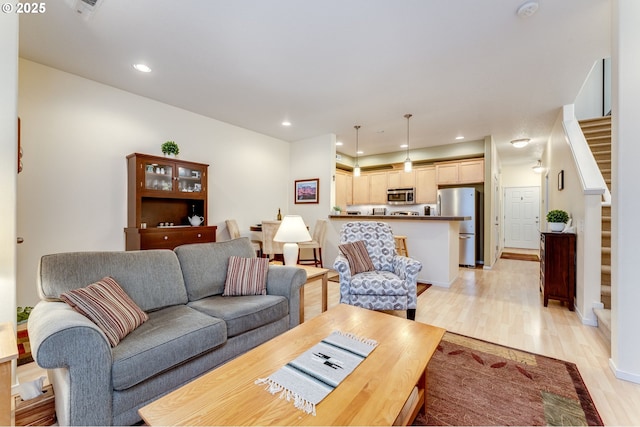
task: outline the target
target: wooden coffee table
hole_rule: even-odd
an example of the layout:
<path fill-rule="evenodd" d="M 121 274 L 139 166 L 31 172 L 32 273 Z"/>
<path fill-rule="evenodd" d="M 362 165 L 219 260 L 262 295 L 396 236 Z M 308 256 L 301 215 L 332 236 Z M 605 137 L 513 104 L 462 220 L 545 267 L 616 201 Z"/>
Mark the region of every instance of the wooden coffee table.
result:
<path fill-rule="evenodd" d="M 139 410 L 142 419 L 149 425 L 386 425 L 393 424 L 415 386 L 419 389 L 418 397 L 403 422 L 409 425 L 420 410 L 426 411 L 427 365 L 444 333 L 443 329 L 394 316 L 347 305 L 340 304 L 189 383 Z M 334 329 L 377 340 L 379 345 L 341 384 L 316 406 L 317 415 L 313 416 L 296 409 L 292 403 L 266 392 L 264 385 L 255 385 L 255 379 L 267 377 L 330 334 Z"/>

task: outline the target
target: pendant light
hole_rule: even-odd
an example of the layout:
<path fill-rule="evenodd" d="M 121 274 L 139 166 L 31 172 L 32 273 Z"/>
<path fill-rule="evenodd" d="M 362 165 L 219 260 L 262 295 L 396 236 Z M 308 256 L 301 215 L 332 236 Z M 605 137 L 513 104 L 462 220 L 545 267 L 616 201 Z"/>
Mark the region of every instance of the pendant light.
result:
<path fill-rule="evenodd" d="M 412 170 L 412 162 L 409 156 L 409 120 L 412 116 L 412 114 L 405 114 L 404 116 L 407 120 L 407 156 L 404 163 L 404 171 L 407 172 L 411 172 Z"/>
<path fill-rule="evenodd" d="M 353 173 L 355 177 L 359 177 L 361 172 L 358 160 L 359 142 L 358 137 L 360 125 L 355 125 L 354 127 L 356 130 L 356 154 L 355 163 L 353 171 Z"/>

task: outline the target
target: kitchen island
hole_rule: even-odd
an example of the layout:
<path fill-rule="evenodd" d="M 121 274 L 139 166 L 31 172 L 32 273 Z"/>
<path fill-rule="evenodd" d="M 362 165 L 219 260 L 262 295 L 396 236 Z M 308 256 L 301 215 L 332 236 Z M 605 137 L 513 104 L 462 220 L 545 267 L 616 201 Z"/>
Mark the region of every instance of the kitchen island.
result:
<path fill-rule="evenodd" d="M 458 275 L 459 263 L 459 223 L 472 218 L 466 217 L 407 215 L 329 215 L 331 235 L 327 237 L 331 240 L 335 239 L 336 251 L 341 227 L 344 223 L 354 221 L 377 221 L 389 223 L 394 234 L 407 236 L 407 243 L 409 256 L 422 262 L 423 267 L 417 281 L 443 287 L 450 287 Z M 326 261 L 332 262 L 334 258 L 330 258 Z"/>

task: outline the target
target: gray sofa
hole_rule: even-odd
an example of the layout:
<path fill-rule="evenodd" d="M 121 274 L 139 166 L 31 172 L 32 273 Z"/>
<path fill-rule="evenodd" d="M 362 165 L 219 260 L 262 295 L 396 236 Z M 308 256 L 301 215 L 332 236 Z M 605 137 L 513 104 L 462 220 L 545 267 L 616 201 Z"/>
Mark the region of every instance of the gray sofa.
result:
<path fill-rule="evenodd" d="M 28 327 L 33 357 L 40 367 L 48 369 L 49 377 L 54 386 L 57 416 L 60 425 L 129 425 L 140 421 L 139 408 L 236 356 L 299 324 L 299 290 L 306 280 L 305 270 L 292 267 L 270 266 L 267 281 L 267 295 L 231 297 L 222 297 L 229 257 L 233 255 L 244 257 L 256 256 L 248 238 L 241 238 L 225 242 L 185 245 L 175 249 L 125 252 L 89 252 L 63 253 L 43 256 L 40 262 L 38 288 L 42 299 L 34 308 L 29 318 Z M 141 309 L 148 313 L 149 319 L 112 348 L 101 330 L 87 318 L 59 300 L 59 294 L 69 290 L 86 286 L 106 276 L 112 276 Z"/>

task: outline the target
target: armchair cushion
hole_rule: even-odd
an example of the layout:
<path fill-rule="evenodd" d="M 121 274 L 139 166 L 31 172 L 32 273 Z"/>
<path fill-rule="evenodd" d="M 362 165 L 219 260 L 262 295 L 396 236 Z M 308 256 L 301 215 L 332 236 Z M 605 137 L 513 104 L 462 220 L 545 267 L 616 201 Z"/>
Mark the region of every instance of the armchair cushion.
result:
<path fill-rule="evenodd" d="M 135 303 L 112 277 L 107 277 L 86 287 L 72 290 L 61 294 L 60 298 L 68 304 L 75 310 L 88 318 L 93 322 L 103 331 L 112 347 L 114 347 L 125 337 L 148 319 L 148 315 L 138 307 Z"/>
<path fill-rule="evenodd" d="M 375 270 L 374 266 L 372 262 L 364 242 L 360 240 L 355 242 L 342 244 L 339 247 L 340 251 L 344 254 L 348 261 L 350 269 L 352 274 L 356 274 Z"/>

